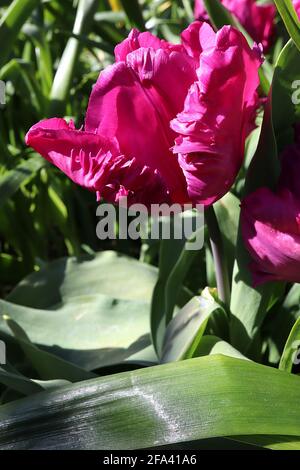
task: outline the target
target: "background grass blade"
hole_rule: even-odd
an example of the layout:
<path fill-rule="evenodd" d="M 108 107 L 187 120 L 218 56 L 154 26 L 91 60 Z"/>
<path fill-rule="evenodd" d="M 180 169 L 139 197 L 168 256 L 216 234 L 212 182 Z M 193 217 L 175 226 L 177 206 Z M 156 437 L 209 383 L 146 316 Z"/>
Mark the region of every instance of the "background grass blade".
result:
<path fill-rule="evenodd" d="M 112 376 L 80 383 L 50 392 L 44 392 L 0 407 L 0 449 L 7 449 L 134 449 L 152 447 L 215 437 L 230 436 L 272 435 L 275 443 L 281 435 L 291 436 L 292 441 L 299 441 L 300 431 L 300 412 L 299 405 L 300 381 L 298 377 L 247 361 L 220 356 L 210 356 Z"/>
<path fill-rule="evenodd" d="M 249 43 L 250 47 L 253 47 L 254 40 L 253 39 L 233 14 L 223 6 L 220 0 L 203 0 L 207 10 L 211 22 L 217 31 L 225 25 L 230 25 L 241 31 Z M 265 94 L 267 94 L 270 87 L 270 83 L 272 76 L 273 69 L 271 65 L 265 60 L 259 71 L 261 86 Z"/>
<path fill-rule="evenodd" d="M 45 161 L 41 158 L 32 158 L 28 160 L 21 163 L 13 169 L 9 171 L 2 176 L 0 176 L 0 207 L 12 196 L 27 179 L 31 177 L 45 165 Z"/>
<path fill-rule="evenodd" d="M 78 39 L 71 37 L 68 42 L 62 56 L 57 70 L 55 76 L 50 96 L 49 116 L 64 116 L 66 107 L 66 102 L 68 97 L 76 63 L 79 54 L 81 43 Z M 90 23 L 97 8 L 98 4 L 98 0 L 80 0 L 78 6 L 73 31 L 74 35 L 80 35 L 87 30 Z"/>
<path fill-rule="evenodd" d="M 237 24 L 230 12 L 225 8 L 219 0 L 203 0 L 208 14 L 212 22 L 216 29 L 219 29 L 225 25 L 237 26 Z"/>
<path fill-rule="evenodd" d="M 18 36 L 23 25 L 34 9 L 36 7 L 40 4 L 40 0 L 14 0 L 4 14 L 0 20 L 0 42 L 1 46 L 0 59 L 0 67 L 5 63 L 11 52 L 13 48 L 15 40 Z"/>
<path fill-rule="evenodd" d="M 300 23 L 297 15 L 293 6 L 292 0 L 275 0 L 275 3 L 280 14 L 291 37 L 295 43 L 298 49 L 300 50 Z"/>
<path fill-rule="evenodd" d="M 142 31 L 146 30 L 145 29 L 145 24 L 142 11 L 138 0 L 120 0 L 120 1 L 127 16 L 131 25 L 132 26 L 137 28 Z"/>

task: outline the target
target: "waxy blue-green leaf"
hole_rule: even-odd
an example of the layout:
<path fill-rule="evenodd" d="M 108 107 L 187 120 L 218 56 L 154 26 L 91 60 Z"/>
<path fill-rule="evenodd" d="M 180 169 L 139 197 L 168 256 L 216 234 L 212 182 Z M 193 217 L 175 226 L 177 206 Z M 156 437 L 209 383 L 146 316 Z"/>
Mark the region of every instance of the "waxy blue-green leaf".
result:
<path fill-rule="evenodd" d="M 0 300 L 0 315 L 7 315 L 17 322 L 30 338 L 33 343 L 47 352 L 85 369 L 89 370 L 125 362 L 133 355 L 150 346 L 149 318 L 150 304 L 146 302 L 118 299 L 99 294 L 74 297 L 67 303 L 54 309 L 40 309 L 25 307 Z M 5 323 L 0 318 L 0 338 L 10 333 Z"/>
<path fill-rule="evenodd" d="M 80 381 L 95 377 L 95 374 L 87 371 L 55 355 L 42 350 L 32 343 L 26 333 L 18 323 L 6 315 L 3 315 L 3 319 L 13 334 L 16 340 L 23 351 L 28 361 L 37 372 L 40 378 L 45 381 L 52 380 L 64 380 L 72 382 Z"/>
<path fill-rule="evenodd" d="M 82 255 L 78 257 L 62 258 L 45 265 L 40 271 L 32 273 L 17 285 L 7 297 L 8 302 L 39 309 L 55 308 L 68 302 L 75 297 L 101 294 L 114 298 L 127 300 L 150 301 L 153 289 L 157 279 L 157 268 L 147 265 L 125 255 L 112 251 L 106 251 L 91 255 Z"/>
<path fill-rule="evenodd" d="M 10 294 L 7 301 L 0 300 L 0 313 L 10 317 L 19 324 L 34 344 L 48 352 L 87 370 L 123 363 L 139 352 L 141 362 L 146 363 L 148 354 L 143 361 L 142 351 L 150 347 L 149 317 L 151 296 L 157 277 L 157 269 L 115 252 L 107 251 L 94 256 L 84 255 L 78 258 L 67 258 L 55 261 L 24 279 Z M 10 334 L 5 323 L 0 321 L 0 334 Z"/>

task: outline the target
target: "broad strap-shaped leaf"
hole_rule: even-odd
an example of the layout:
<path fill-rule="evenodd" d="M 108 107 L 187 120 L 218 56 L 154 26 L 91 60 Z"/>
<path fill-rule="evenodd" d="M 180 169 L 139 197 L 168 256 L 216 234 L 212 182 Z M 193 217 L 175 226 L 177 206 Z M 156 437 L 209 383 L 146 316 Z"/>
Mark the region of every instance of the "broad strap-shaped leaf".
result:
<path fill-rule="evenodd" d="M 274 72 L 272 88 L 272 114 L 274 130 L 279 153 L 283 150 L 285 146 L 294 141 L 294 126 L 300 119 L 300 52 L 291 39 L 282 50 L 278 58 Z"/>
<path fill-rule="evenodd" d="M 66 380 L 72 382 L 80 381 L 95 377 L 95 374 L 87 371 L 71 363 L 66 361 L 55 355 L 42 350 L 33 344 L 27 335 L 17 322 L 4 315 L 4 319 L 24 353 L 27 360 L 38 373 L 40 378 L 45 381 L 50 380 Z"/>
<path fill-rule="evenodd" d="M 234 442 L 244 443 L 256 446 L 263 447 L 266 449 L 277 450 L 299 450 L 300 446 L 300 440 L 296 438 L 293 438 L 289 436 L 262 436 L 256 435 L 258 436 L 239 436 L 238 438 L 234 438 Z"/>
<path fill-rule="evenodd" d="M 42 391 L 43 387 L 34 381 L 20 374 L 13 372 L 9 371 L 2 367 L 0 367 L 0 384 L 4 385 L 9 388 L 14 390 L 24 395 L 31 395 Z"/>
<path fill-rule="evenodd" d="M 91 370 L 116 364 L 122 363 L 135 354 L 150 346 L 149 323 L 150 304 L 113 298 L 99 294 L 98 296 L 81 296 L 75 297 L 64 305 L 56 309 L 38 309 L 21 306 L 0 300 L 0 314 L 8 316 L 18 323 L 30 338 L 32 343 L 48 353 L 87 370 Z M 39 361 L 39 355 L 31 345 L 22 342 L 27 354 Z M 11 333 L 4 320 L 0 319 L 0 340 Z M 43 368 L 43 362 L 39 365 Z M 51 373 L 50 369 L 47 373 Z"/>
<path fill-rule="evenodd" d="M 288 372 L 292 372 L 293 365 L 298 365 L 300 362 L 300 318 L 298 318 L 293 327 L 290 333 L 280 360 L 279 369 L 284 370 Z"/>
<path fill-rule="evenodd" d="M 215 336 L 211 335 L 205 335 L 201 340 L 194 354 L 194 357 L 201 357 L 211 355 L 221 355 L 228 356 L 234 358 L 240 359 L 249 360 L 236 349 L 232 347 L 229 343 Z"/>
<path fill-rule="evenodd" d="M 247 361 L 221 356 L 209 356 L 155 367 L 74 384 L 52 392 L 44 392 L 0 407 L 0 449 L 136 449 L 166 445 L 215 437 L 263 435 L 273 436 L 274 442 L 280 442 L 280 435 L 290 436 L 290 441 L 300 441 L 300 410 L 299 405 L 300 382 L 299 377 Z"/>
<path fill-rule="evenodd" d="M 199 251 L 199 246 L 197 249 L 196 247 L 191 249 L 191 244 L 195 244 L 202 239 L 204 244 L 204 218 L 203 220 L 203 225 L 185 244 L 181 253 L 168 278 L 166 285 L 165 293 L 166 317 L 166 324 L 168 325 L 172 318 L 177 301 L 177 297 L 173 293 L 179 292 L 182 288 L 185 279 L 193 262 Z"/>
<path fill-rule="evenodd" d="M 0 384 L 5 385 L 8 389 L 13 390 L 23 395 L 28 396 L 38 393 L 45 390 L 54 390 L 58 388 L 66 386 L 71 383 L 66 380 L 62 379 L 58 380 L 51 380 L 43 381 L 29 378 L 21 374 L 17 371 L 11 370 L 5 367 L 0 367 Z"/>
<path fill-rule="evenodd" d="M 193 358 L 205 331 L 209 319 L 214 312 L 224 309 L 216 301 L 207 287 L 201 295 L 192 299 L 181 311 L 177 313 L 173 320 L 169 324 L 166 330 L 163 346 L 161 362 L 165 363 Z M 227 314 L 223 312 L 225 319 Z"/>
<path fill-rule="evenodd" d="M 275 306 L 270 314 L 272 320 L 267 322 L 265 326 L 265 332 L 269 345 L 269 355 L 268 359 L 271 364 L 277 365 L 279 362 L 290 333 L 296 322 L 300 316 L 300 284 L 294 284 L 291 288 L 282 302 Z"/>
<path fill-rule="evenodd" d="M 90 255 L 82 255 L 78 257 L 61 258 L 43 266 L 40 271 L 32 273 L 20 282 L 7 297 L 8 302 L 39 309 L 55 308 L 70 301 L 73 297 L 102 294 L 109 297 L 127 300 L 150 301 L 153 289 L 157 280 L 158 273 L 157 268 L 148 265 L 128 256 L 112 251 L 106 251 Z"/>
<path fill-rule="evenodd" d="M 29 24 L 25 24 L 23 28 L 23 32 L 30 37 L 35 46 L 35 51 L 38 68 L 40 77 L 41 87 L 46 97 L 48 97 L 52 84 L 53 80 L 53 66 L 51 54 L 50 45 L 47 41 L 46 34 L 45 35 L 46 28 L 44 23 L 42 17 L 38 17 L 38 25 Z"/>
<path fill-rule="evenodd" d="M 142 356 L 142 351 L 151 345 L 149 322 L 150 300 L 157 277 L 157 269 L 127 256 L 108 251 L 93 255 L 83 255 L 77 258 L 63 258 L 44 266 L 41 270 L 26 277 L 9 295 L 7 301 L 0 301 L 0 313 L 8 315 L 21 326 L 33 343 L 44 350 L 80 367 L 88 370 L 131 361 L 131 356 L 135 356 L 144 364 L 148 362 L 148 356 L 153 361 L 153 354 Z M 11 334 L 5 323 L 0 320 L 0 334 Z"/>
<path fill-rule="evenodd" d="M 226 258 L 228 269 L 231 277 L 235 258 L 235 249 L 237 240 L 238 232 L 238 224 L 240 212 L 240 201 L 233 193 L 229 193 L 216 203 L 214 207 L 220 230 L 222 234 L 224 245 L 224 253 Z"/>
<path fill-rule="evenodd" d="M 166 328 L 173 316 L 174 309 L 182 292 L 185 278 L 198 251 L 197 244 L 203 240 L 204 242 L 204 222 L 200 214 L 190 213 L 188 211 L 173 219 L 166 218 L 162 220 L 162 224 L 182 224 L 185 217 L 189 217 L 191 222 L 191 227 L 195 227 L 195 231 L 187 241 L 183 233 L 181 238 L 172 237 L 172 232 L 173 228 L 171 228 L 171 238 L 161 240 L 159 262 L 159 271 L 158 280 L 154 290 L 152 298 L 151 317 L 151 328 L 152 340 L 156 351 L 159 357 L 161 357 L 163 340 Z M 193 224 L 195 222 L 198 230 Z"/>
<path fill-rule="evenodd" d="M 162 240 L 160 244 L 159 261 L 159 273 L 157 282 L 154 289 L 152 299 L 150 320 L 152 340 L 155 349 L 159 357 L 161 355 L 163 339 L 166 328 L 166 301 L 165 297 L 166 287 L 170 274 L 174 268 L 182 252 L 184 240 Z"/>

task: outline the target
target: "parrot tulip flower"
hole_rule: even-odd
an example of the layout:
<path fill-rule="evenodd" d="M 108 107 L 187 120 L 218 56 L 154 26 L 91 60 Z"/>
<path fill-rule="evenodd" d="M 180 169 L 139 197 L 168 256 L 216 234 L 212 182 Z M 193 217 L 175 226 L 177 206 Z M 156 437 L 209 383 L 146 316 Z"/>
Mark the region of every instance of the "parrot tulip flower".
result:
<path fill-rule="evenodd" d="M 274 36 L 275 26 L 276 7 L 273 3 L 263 4 L 256 3 L 256 0 L 221 0 L 221 2 L 231 14 L 233 14 L 240 23 L 250 35 L 257 43 L 262 43 L 264 50 L 268 50 L 272 42 Z M 203 19 L 207 20 L 209 19 L 203 0 L 196 0 L 194 14 L 196 19 Z"/>
<path fill-rule="evenodd" d="M 126 196 L 129 204 L 138 202 L 148 206 L 155 203 L 210 204 L 220 198 L 230 189 L 242 164 L 246 138 L 253 126 L 254 116 L 258 103 L 257 89 L 259 84 L 258 71 L 261 64 L 261 52 L 256 45 L 252 50 L 241 33 L 228 26 L 215 33 L 207 23 L 195 22 L 182 34 L 182 45 L 173 45 L 150 34 L 133 30 L 127 39 L 117 46 L 115 52 L 116 62 L 101 73 L 92 91 L 86 115 L 85 124 L 83 130 L 76 130 L 73 122 L 67 123 L 64 119 L 54 118 L 39 122 L 30 129 L 26 137 L 26 143 L 61 170 L 76 183 L 95 192 L 109 202 L 117 203 L 121 197 Z"/>
<path fill-rule="evenodd" d="M 300 140 L 297 143 L 287 148 L 282 156 L 282 173 L 276 193 L 266 188 L 262 188 L 247 196 L 242 203 L 242 233 L 247 248 L 253 260 L 250 266 L 253 276 L 254 286 L 270 281 L 281 281 L 300 282 L 300 190 L 299 183 L 300 161 Z"/>
<path fill-rule="evenodd" d="M 299 20 L 300 20 L 300 0 L 293 0 L 293 5 L 298 16 Z"/>

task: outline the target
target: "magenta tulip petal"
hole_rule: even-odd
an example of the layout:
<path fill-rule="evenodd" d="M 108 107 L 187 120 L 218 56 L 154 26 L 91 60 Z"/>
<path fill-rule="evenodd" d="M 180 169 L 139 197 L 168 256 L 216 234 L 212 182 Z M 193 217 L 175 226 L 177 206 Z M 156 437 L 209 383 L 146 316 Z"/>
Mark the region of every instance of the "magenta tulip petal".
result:
<path fill-rule="evenodd" d="M 196 65 L 199 66 L 199 59 L 202 52 L 210 48 L 215 46 L 216 40 L 216 35 L 214 31 L 210 25 L 205 22 L 195 21 L 186 29 L 182 32 L 181 37 L 182 43 L 188 55 L 196 61 Z"/>
<path fill-rule="evenodd" d="M 293 0 L 293 5 L 298 16 L 299 20 L 300 20 L 300 0 Z"/>
<path fill-rule="evenodd" d="M 187 181 L 189 198 L 195 203 L 212 204 L 226 193 L 232 185 L 241 166 L 244 154 L 245 139 L 253 127 L 255 113 L 258 103 L 258 96 L 256 91 L 259 84 L 258 71 L 261 61 L 260 52 L 256 47 L 251 50 L 242 34 L 230 27 L 223 27 L 215 36 L 215 44 L 202 52 L 198 72 L 198 82 L 194 83 L 191 87 L 185 103 L 184 109 L 171 124 L 172 129 L 181 136 L 176 139 L 174 152 L 179 155 L 179 161 Z M 213 43 L 209 32 L 209 44 Z"/>
<path fill-rule="evenodd" d="M 258 3 L 256 0 L 221 0 L 221 3 L 227 8 L 230 13 L 234 15 L 241 24 L 250 35 L 255 42 L 261 43 L 266 51 L 269 48 L 273 40 L 275 28 L 276 7 L 272 2 L 265 4 Z M 196 0 L 194 14 L 196 19 L 202 19 L 207 20 L 209 19 L 203 0 Z"/>
<path fill-rule="evenodd" d="M 135 132 L 138 128 L 134 126 L 122 126 L 123 121 L 118 124 L 118 112 L 124 113 L 125 119 L 129 117 L 138 119 L 140 114 L 142 114 L 151 108 L 151 114 L 155 116 L 154 124 L 159 120 L 165 127 L 169 127 L 169 121 L 183 108 L 185 98 L 190 86 L 197 78 L 193 62 L 186 54 L 161 50 L 155 51 L 151 49 L 142 48 L 127 55 L 126 62 L 121 62 L 109 67 L 101 73 L 97 82 L 93 89 L 88 107 L 85 126 L 89 130 L 104 130 L 110 135 L 116 135 L 117 127 L 123 127 L 130 133 L 132 127 Z M 133 105 L 128 108 L 120 103 L 123 92 L 130 99 L 131 88 L 133 95 L 137 93 L 142 109 L 135 109 Z M 147 127 L 143 117 L 139 124 Z M 117 109 L 113 108 L 108 109 L 112 104 L 117 105 Z M 167 134 L 174 136 L 171 131 L 167 129 Z"/>
<path fill-rule="evenodd" d="M 153 172 L 157 172 L 165 182 L 172 200 L 179 202 L 187 202 L 186 183 L 176 157 L 169 150 L 173 144 L 176 136 L 169 126 L 170 121 L 183 106 L 184 100 L 189 87 L 196 78 L 194 68 L 189 57 L 180 53 L 142 48 L 129 54 L 126 59 L 126 63 L 120 62 L 103 72 L 93 90 L 90 100 L 86 118 L 86 130 L 96 132 L 111 138 L 116 137 L 122 153 L 130 159 L 134 158 L 142 165 L 149 167 Z"/>
<path fill-rule="evenodd" d="M 195 0 L 194 15 L 195 19 L 202 20 L 208 20 L 209 18 L 205 5 L 203 0 Z"/>
<path fill-rule="evenodd" d="M 279 189 L 288 189 L 292 192 L 294 196 L 300 200 L 300 187 L 299 183 L 300 167 L 300 141 L 295 144 L 290 145 L 285 149 L 281 156 L 282 166 L 282 170 L 279 183 Z"/>
<path fill-rule="evenodd" d="M 148 32 L 141 33 L 137 30 L 133 29 L 127 38 L 115 47 L 115 58 L 117 62 L 121 61 L 125 61 L 128 54 L 141 48 L 151 48 L 156 51 L 161 50 L 178 51 L 179 53 L 183 49 L 181 45 L 175 45 L 168 42 L 164 40 L 162 40 Z"/>
<path fill-rule="evenodd" d="M 225 27 L 216 34 L 207 23 L 195 22 L 182 33 L 182 45 L 173 45 L 150 34 L 133 30 L 127 39 L 115 48 L 116 63 L 103 71 L 92 91 L 86 116 L 84 130 L 79 131 L 61 119 L 52 119 L 41 122 L 31 128 L 26 139 L 27 143 L 67 174 L 73 181 L 99 193 L 110 202 L 115 202 L 127 195 L 129 204 L 140 202 L 148 206 L 154 203 L 211 204 L 224 195 L 233 183 L 242 163 L 245 140 L 253 125 L 254 112 L 257 106 L 258 68 L 261 62 L 259 50 L 256 46 L 252 52 L 241 33 L 230 27 Z"/>
<path fill-rule="evenodd" d="M 116 141 L 105 138 L 97 134 L 76 130 L 73 124 L 67 124 L 65 120 L 55 118 L 42 121 L 31 128 L 26 137 L 26 143 L 66 174 L 72 181 L 90 190 L 97 192 L 111 202 L 117 202 L 120 197 L 127 196 L 130 202 L 143 202 L 151 197 L 157 204 L 168 200 L 168 194 L 163 182 L 157 173 L 153 174 L 146 166 L 139 165 L 134 159 L 128 160 L 121 155 Z"/>
<path fill-rule="evenodd" d="M 281 191 L 276 194 L 265 188 L 262 188 L 249 196 L 242 202 L 242 230 L 243 236 L 246 246 L 254 260 L 251 264 L 251 268 L 253 276 L 253 281 L 256 286 L 272 280 L 284 280 L 294 282 L 300 282 L 300 202 L 294 197 L 290 191 L 286 190 Z"/>
<path fill-rule="evenodd" d="M 65 120 L 54 118 L 46 120 L 40 122 L 31 128 L 26 137 L 26 144 L 32 147 L 51 163 L 55 165 L 76 183 L 81 185 L 91 190 L 99 190 L 105 177 L 105 167 L 112 157 L 118 154 L 117 146 L 114 142 L 95 134 L 76 130 L 73 123 L 67 124 Z"/>
<path fill-rule="evenodd" d="M 275 194 L 266 188 L 262 188 L 251 194 L 242 202 L 241 218 L 242 222 L 242 232 L 245 244 L 254 261 L 251 265 L 255 286 L 271 280 L 281 280 L 293 282 L 300 282 L 300 194 L 299 182 L 300 162 L 300 128 L 296 125 L 295 144 L 287 146 L 280 158 L 282 170 L 278 186 Z"/>
<path fill-rule="evenodd" d="M 269 49 L 274 37 L 276 9 L 274 4 L 270 2 L 269 4 L 260 4 L 255 0 L 223 0 L 222 2 L 227 9 L 232 12 L 254 40 L 259 43 L 262 43 L 265 50 Z"/>

